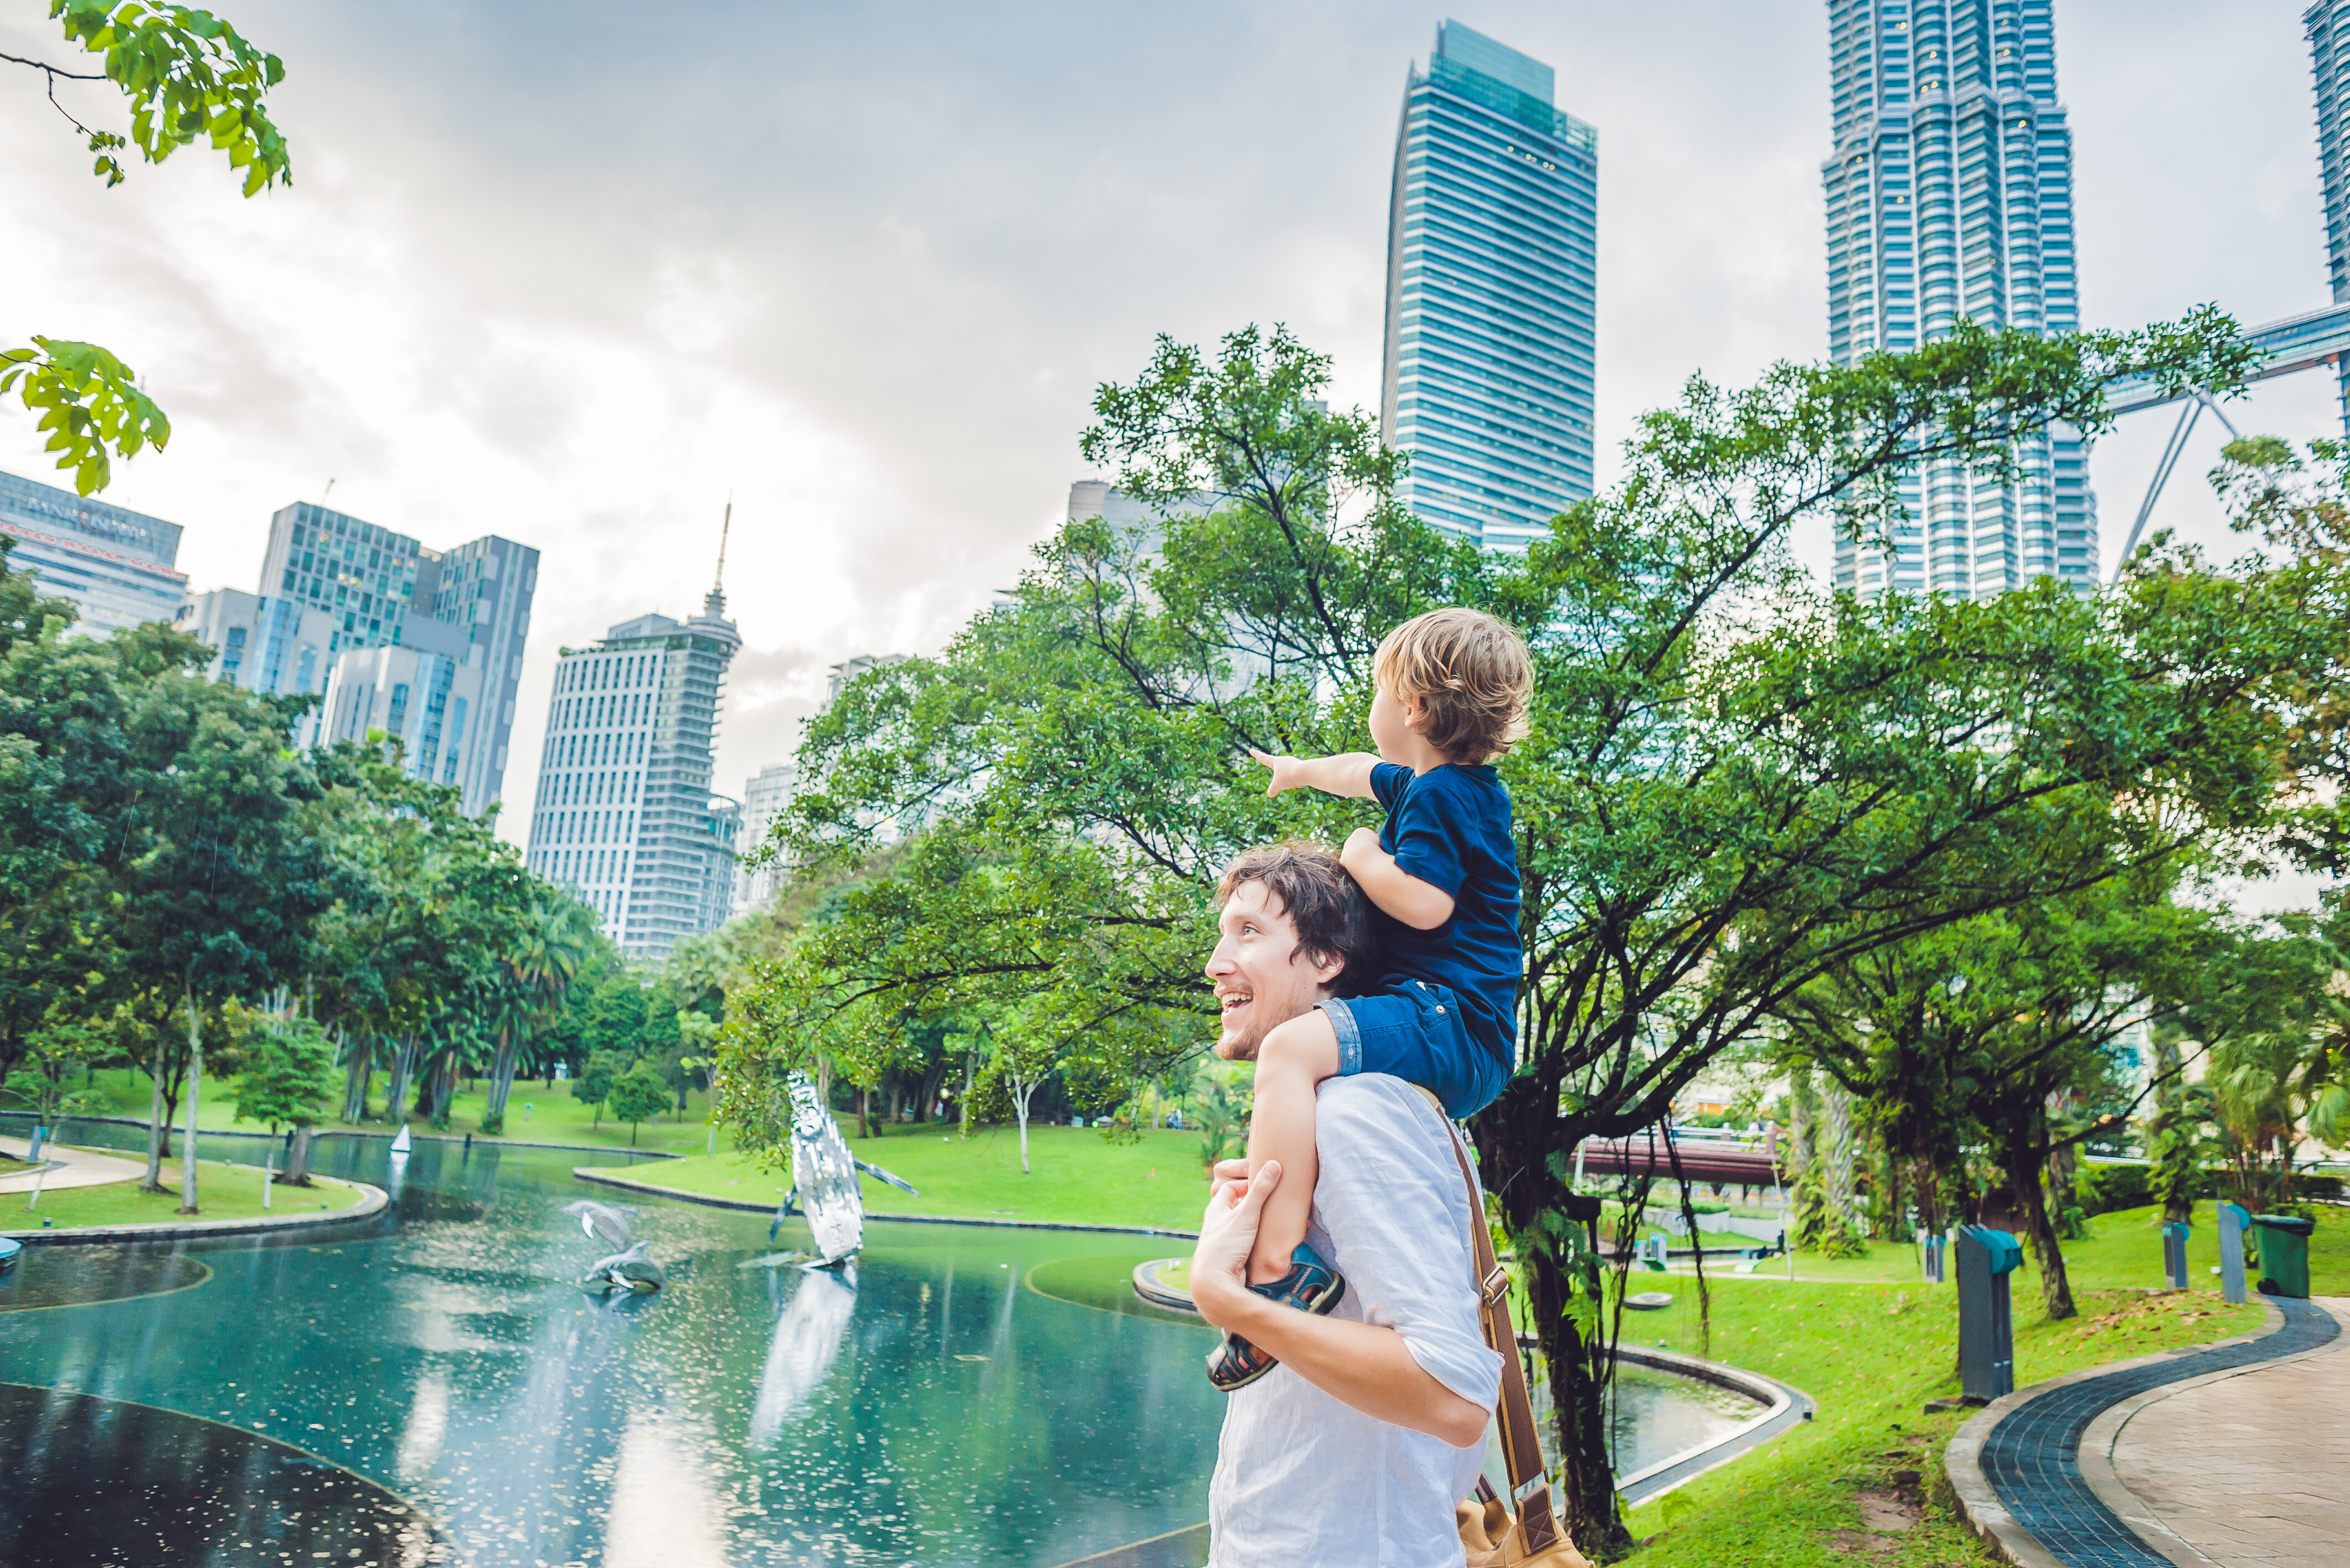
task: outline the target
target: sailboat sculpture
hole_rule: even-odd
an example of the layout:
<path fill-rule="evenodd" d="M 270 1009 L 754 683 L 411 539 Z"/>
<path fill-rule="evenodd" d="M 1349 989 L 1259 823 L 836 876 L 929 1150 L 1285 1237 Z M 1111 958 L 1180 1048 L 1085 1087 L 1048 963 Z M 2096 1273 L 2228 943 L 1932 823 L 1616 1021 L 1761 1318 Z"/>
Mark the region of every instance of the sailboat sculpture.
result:
<path fill-rule="evenodd" d="M 794 1072 L 785 1082 L 792 1106 L 793 1189 L 785 1198 L 770 1230 L 771 1241 L 783 1219 L 796 1210 L 808 1219 L 818 1255 L 812 1268 L 836 1268 L 854 1258 L 861 1248 L 864 1214 L 858 1176 L 860 1171 L 918 1197 L 918 1190 L 897 1175 L 851 1156 L 834 1119 L 806 1074 Z"/>
<path fill-rule="evenodd" d="M 411 1151 L 410 1128 L 404 1124 L 390 1144 L 389 1152 L 395 1155 L 406 1155 Z"/>

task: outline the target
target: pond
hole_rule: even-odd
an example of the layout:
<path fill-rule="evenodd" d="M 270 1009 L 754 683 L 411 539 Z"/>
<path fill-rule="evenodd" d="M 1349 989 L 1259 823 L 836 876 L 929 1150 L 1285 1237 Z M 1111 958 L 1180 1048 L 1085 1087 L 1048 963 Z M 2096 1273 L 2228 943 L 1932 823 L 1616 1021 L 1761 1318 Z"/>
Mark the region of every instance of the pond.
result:
<path fill-rule="evenodd" d="M 795 1269 L 779 1253 L 808 1242 L 795 1220 L 769 1246 L 766 1216 L 680 1204 L 640 1202 L 637 1231 L 669 1270 L 672 1288 L 655 1296 L 606 1301 L 576 1285 L 601 1251 L 559 1207 L 594 1190 L 571 1177 L 574 1165 L 626 1163 L 625 1154 L 421 1141 L 396 1171 L 383 1139 L 321 1139 L 317 1168 L 392 1190 L 396 1220 L 305 1243 L 248 1237 L 192 1245 L 35 1248 L 0 1289 L 0 1563 L 318 1559 L 511 1565 L 966 1563 L 1039 1568 L 1194 1524 L 1204 1518 L 1222 1402 L 1200 1372 L 1213 1331 L 1147 1311 L 1114 1288 L 1139 1260 L 1167 1253 L 1165 1238 L 909 1223 L 871 1224 L 854 1283 Z M 1644 1415 L 1626 1468 L 1687 1446 L 1685 1421 Z M 69 1142 L 143 1147 L 139 1127 L 74 1123 Z M 256 1160 L 258 1141 L 206 1136 L 203 1157 Z"/>

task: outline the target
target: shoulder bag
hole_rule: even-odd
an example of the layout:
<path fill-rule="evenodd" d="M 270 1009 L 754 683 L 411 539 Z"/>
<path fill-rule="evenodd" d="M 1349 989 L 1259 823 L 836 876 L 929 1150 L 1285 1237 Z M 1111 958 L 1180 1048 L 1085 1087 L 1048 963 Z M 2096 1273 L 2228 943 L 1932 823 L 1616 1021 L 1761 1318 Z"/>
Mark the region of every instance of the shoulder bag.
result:
<path fill-rule="evenodd" d="M 1443 1120 L 1470 1196 L 1471 1251 L 1483 1337 L 1502 1359 L 1501 1397 L 1497 1413 L 1511 1497 L 1504 1501 L 1482 1476 L 1475 1495 L 1456 1505 L 1456 1519 L 1469 1568 L 1592 1568 L 1557 1525 L 1509 1306 L 1509 1278 L 1495 1256 L 1479 1189 L 1465 1148 L 1449 1116 Z"/>

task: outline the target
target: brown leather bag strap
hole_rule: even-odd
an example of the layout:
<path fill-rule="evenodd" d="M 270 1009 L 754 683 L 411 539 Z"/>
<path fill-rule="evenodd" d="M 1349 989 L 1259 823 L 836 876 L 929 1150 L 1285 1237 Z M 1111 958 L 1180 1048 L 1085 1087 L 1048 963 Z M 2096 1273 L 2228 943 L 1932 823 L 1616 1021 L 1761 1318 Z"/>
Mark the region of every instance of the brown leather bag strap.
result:
<path fill-rule="evenodd" d="M 1561 1540 L 1551 1506 L 1549 1486 L 1509 1304 L 1509 1278 L 1494 1253 L 1478 1185 L 1463 1142 L 1449 1116 L 1443 1120 L 1469 1195 L 1474 1278 L 1485 1340 L 1502 1358 L 1501 1397 L 1498 1413 L 1511 1495 L 1505 1505 L 1519 1518 L 1523 1545 L 1530 1555 L 1547 1550 Z"/>

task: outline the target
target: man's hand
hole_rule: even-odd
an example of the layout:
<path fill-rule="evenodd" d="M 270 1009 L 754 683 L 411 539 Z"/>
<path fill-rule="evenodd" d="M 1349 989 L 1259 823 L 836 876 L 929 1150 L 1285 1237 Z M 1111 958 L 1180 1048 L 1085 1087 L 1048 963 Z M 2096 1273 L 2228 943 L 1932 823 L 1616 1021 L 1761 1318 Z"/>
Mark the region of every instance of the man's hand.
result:
<path fill-rule="evenodd" d="M 1266 1161 L 1253 1181 L 1248 1178 L 1245 1159 L 1220 1162 L 1215 1170 L 1217 1180 L 1204 1215 L 1190 1275 L 1191 1293 L 1203 1318 L 1217 1327 L 1230 1327 L 1233 1313 L 1263 1300 L 1246 1292 L 1246 1268 L 1259 1230 L 1263 1202 L 1279 1185 L 1282 1168 L 1277 1161 Z"/>

